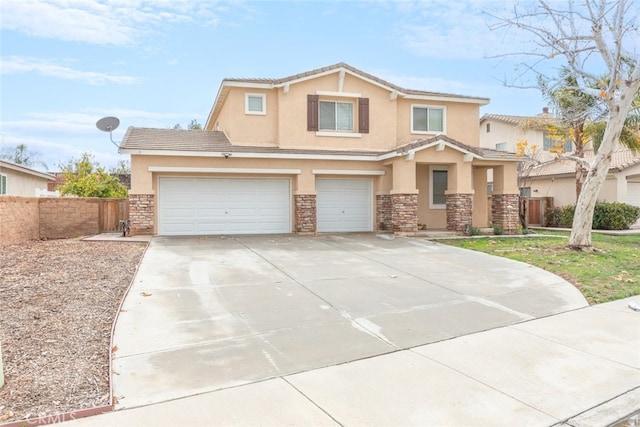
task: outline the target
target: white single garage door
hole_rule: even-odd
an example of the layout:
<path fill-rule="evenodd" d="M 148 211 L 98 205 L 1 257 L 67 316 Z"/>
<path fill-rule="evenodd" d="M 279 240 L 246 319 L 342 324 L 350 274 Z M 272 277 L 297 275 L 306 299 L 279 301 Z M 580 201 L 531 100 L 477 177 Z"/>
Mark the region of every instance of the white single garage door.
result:
<path fill-rule="evenodd" d="M 372 181 L 368 179 L 316 179 L 317 199 L 317 231 L 322 232 L 349 232 L 372 231 Z"/>
<path fill-rule="evenodd" d="M 159 179 L 159 235 L 205 235 L 228 234 L 259 234 L 290 233 L 290 184 L 288 179 L 229 179 L 207 178 L 165 178 Z"/>

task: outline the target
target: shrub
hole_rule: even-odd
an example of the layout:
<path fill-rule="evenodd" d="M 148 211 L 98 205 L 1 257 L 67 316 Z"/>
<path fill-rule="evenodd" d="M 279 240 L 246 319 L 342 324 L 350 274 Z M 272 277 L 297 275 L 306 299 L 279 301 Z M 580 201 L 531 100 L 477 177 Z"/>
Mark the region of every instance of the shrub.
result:
<path fill-rule="evenodd" d="M 561 218 L 560 227 L 568 228 L 572 227 L 575 209 L 575 205 L 566 205 L 568 206 L 563 206 L 561 212 Z"/>
<path fill-rule="evenodd" d="M 595 205 L 593 221 L 593 229 L 616 230 L 620 230 L 627 229 L 640 218 L 640 207 L 630 205 L 625 203 L 613 202 L 599 202 Z"/>
<path fill-rule="evenodd" d="M 497 225 L 493 227 L 494 236 L 495 235 L 501 235 L 505 232 L 504 231 L 503 227 Z"/>
<path fill-rule="evenodd" d="M 551 227 L 560 227 L 561 222 L 561 218 L 562 208 L 558 207 L 554 207 L 547 210 L 545 214 L 545 222 L 546 226 Z"/>
<path fill-rule="evenodd" d="M 617 230 L 627 229 L 640 218 L 640 207 L 618 202 L 599 202 L 595 204 L 592 229 Z M 575 209 L 575 205 L 568 205 L 563 207 L 555 207 L 547 211 L 545 215 L 546 224 L 550 227 L 564 227 L 568 228 L 572 227 Z"/>
<path fill-rule="evenodd" d="M 483 231 L 479 228 L 474 226 L 470 226 L 468 230 L 468 234 L 471 236 L 476 236 L 481 234 L 482 232 Z"/>

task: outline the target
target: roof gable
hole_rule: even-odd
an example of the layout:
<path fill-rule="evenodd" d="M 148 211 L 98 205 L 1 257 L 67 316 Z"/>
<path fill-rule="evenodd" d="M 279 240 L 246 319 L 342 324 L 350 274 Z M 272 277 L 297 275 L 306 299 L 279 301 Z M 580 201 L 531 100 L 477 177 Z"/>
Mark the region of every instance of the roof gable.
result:
<path fill-rule="evenodd" d="M 336 73 L 345 73 L 368 82 L 387 91 L 393 96 L 411 99 L 457 102 L 485 105 L 489 103 L 488 98 L 410 89 L 404 88 L 389 82 L 344 63 L 340 62 L 332 65 L 277 79 L 263 78 L 225 78 L 222 82 L 212 108 L 205 124 L 205 129 L 213 129 L 215 119 L 218 115 L 230 87 L 240 87 L 260 89 L 271 89 L 286 88 L 290 85 Z"/>

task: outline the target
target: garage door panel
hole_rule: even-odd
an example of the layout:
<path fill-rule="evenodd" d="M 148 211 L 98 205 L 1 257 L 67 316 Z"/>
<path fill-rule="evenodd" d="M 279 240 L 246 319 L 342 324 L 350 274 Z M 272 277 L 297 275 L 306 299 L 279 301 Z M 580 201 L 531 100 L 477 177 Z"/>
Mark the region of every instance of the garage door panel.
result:
<path fill-rule="evenodd" d="M 345 232 L 372 231 L 372 181 L 368 179 L 318 179 L 316 183 L 317 195 L 317 229 L 321 232 Z"/>
<path fill-rule="evenodd" d="M 290 187 L 288 179 L 231 179 L 209 178 L 160 178 L 159 193 L 159 233 L 163 235 L 238 234 L 289 233 L 291 229 L 290 220 Z"/>

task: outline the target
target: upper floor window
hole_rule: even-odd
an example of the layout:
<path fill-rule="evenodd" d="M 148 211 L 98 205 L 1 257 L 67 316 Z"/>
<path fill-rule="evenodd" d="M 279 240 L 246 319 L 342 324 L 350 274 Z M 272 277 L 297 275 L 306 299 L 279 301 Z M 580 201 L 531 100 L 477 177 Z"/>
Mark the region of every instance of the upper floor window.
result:
<path fill-rule="evenodd" d="M 353 103 L 349 102 L 327 101 L 319 101 L 319 130 L 352 131 L 353 131 L 354 113 Z"/>
<path fill-rule="evenodd" d="M 0 175 L 0 194 L 7 194 L 7 176 L 5 175 Z"/>
<path fill-rule="evenodd" d="M 489 133 L 490 133 L 490 123 L 486 123 L 486 132 Z"/>
<path fill-rule="evenodd" d="M 266 94 L 257 94 L 245 93 L 245 114 L 266 115 Z"/>
<path fill-rule="evenodd" d="M 316 132 L 320 136 L 360 137 L 364 133 L 369 133 L 369 98 L 357 97 L 351 97 L 352 101 L 340 101 L 320 100 L 319 94 L 307 94 L 307 130 Z"/>
<path fill-rule="evenodd" d="M 496 145 L 495 146 L 497 151 L 507 151 L 507 142 L 502 142 L 500 143 L 496 143 Z"/>
<path fill-rule="evenodd" d="M 412 115 L 411 119 L 412 123 L 412 133 L 444 133 L 445 129 L 445 111 L 444 107 L 435 107 L 419 105 L 412 105 Z"/>
<path fill-rule="evenodd" d="M 563 141 L 549 132 L 544 132 L 543 137 L 543 151 L 552 151 L 568 153 L 573 151 L 573 143 L 569 140 Z"/>

